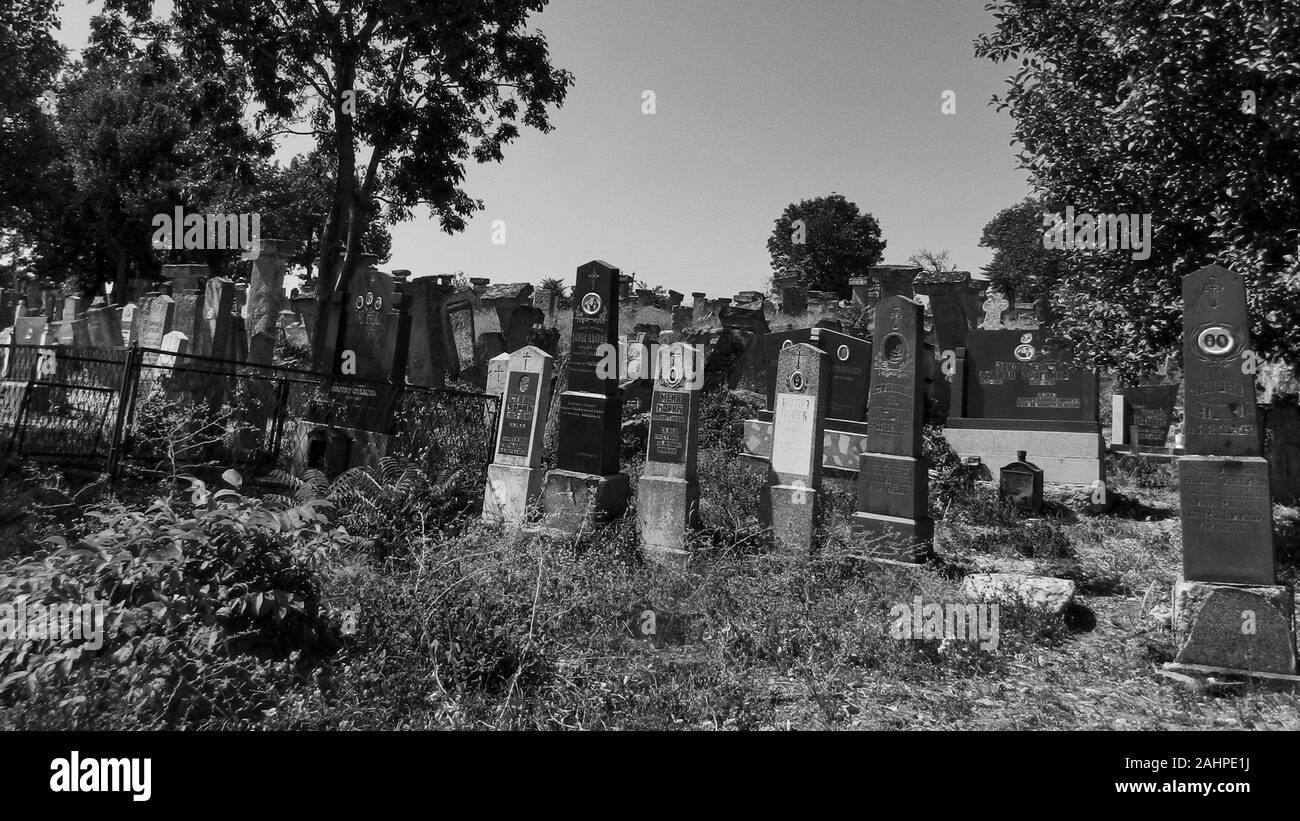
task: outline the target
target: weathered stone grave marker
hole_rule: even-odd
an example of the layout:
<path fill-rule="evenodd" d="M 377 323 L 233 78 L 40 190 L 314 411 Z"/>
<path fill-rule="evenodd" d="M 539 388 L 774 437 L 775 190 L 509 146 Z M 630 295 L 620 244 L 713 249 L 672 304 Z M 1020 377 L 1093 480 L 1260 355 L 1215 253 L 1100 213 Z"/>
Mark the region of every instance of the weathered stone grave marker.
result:
<path fill-rule="evenodd" d="M 506 356 L 507 368 L 498 421 L 498 430 L 494 460 L 489 466 L 482 516 L 484 520 L 514 524 L 524 523 L 530 505 L 539 499 L 543 490 L 544 472 L 541 467 L 541 456 L 546 418 L 549 412 L 554 360 L 545 352 L 535 347 L 527 346 Z"/>
<path fill-rule="evenodd" d="M 819 329 L 815 329 L 810 342 L 794 343 L 781 350 L 778 360 L 772 434 L 772 444 L 767 483 L 760 506 L 760 522 L 770 528 L 775 547 L 782 552 L 806 554 L 813 550 L 822 474 L 822 447 L 826 411 L 825 394 L 829 380 L 830 359 L 826 352 L 813 344 L 819 341 Z"/>
<path fill-rule="evenodd" d="M 567 376 L 567 388 L 558 399 L 557 468 L 548 473 L 542 502 L 550 525 L 575 534 L 585 523 L 605 522 L 621 517 L 627 508 L 629 489 L 628 475 L 618 471 L 621 442 L 621 400 L 617 381 L 618 269 L 598 260 L 579 267 L 573 292 L 574 313 Z"/>
<path fill-rule="evenodd" d="M 875 343 L 868 414 L 866 451 L 860 455 L 857 510 L 851 520 L 852 531 L 873 540 L 886 537 L 884 545 L 872 545 L 873 552 L 886 558 L 914 562 L 922 561 L 929 553 L 933 537 L 933 522 L 928 515 L 928 472 L 921 448 L 921 429 L 924 422 L 924 392 L 920 358 L 923 354 L 923 310 L 919 303 L 902 295 L 882 299 L 875 308 Z"/>
<path fill-rule="evenodd" d="M 654 380 L 650 403 L 650 416 L 645 467 L 638 484 L 638 519 L 642 548 L 653 558 L 685 559 L 689 533 L 699 526 L 699 492 L 697 474 L 699 395 L 704 379 L 702 350 L 685 343 L 677 342 L 659 348 L 654 365 L 647 368 Z"/>
<path fill-rule="evenodd" d="M 1174 590 L 1174 622 L 1178 662 L 1261 672 L 1294 674 L 1296 670 L 1292 596 L 1290 588 L 1276 584 L 1268 462 L 1261 457 L 1262 440 L 1256 402 L 1245 288 L 1241 276 L 1212 264 L 1183 277 L 1184 317 L 1183 350 L 1186 419 L 1185 454 L 1178 462 L 1183 545 L 1183 577 Z"/>

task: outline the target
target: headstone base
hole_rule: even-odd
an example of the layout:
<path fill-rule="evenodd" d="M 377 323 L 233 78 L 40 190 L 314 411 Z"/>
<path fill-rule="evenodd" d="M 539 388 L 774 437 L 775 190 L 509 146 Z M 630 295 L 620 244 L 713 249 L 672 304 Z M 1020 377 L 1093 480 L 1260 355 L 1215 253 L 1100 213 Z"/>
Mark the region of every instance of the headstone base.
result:
<path fill-rule="evenodd" d="M 1192 581 L 1272 586 L 1276 579 L 1268 461 L 1261 457 L 1238 457 L 1191 455 L 1178 460 L 1180 506 L 1183 529 L 1183 578 Z"/>
<path fill-rule="evenodd" d="M 626 512 L 630 495 L 630 486 L 627 474 L 619 473 L 604 476 L 558 469 L 547 472 L 542 496 L 546 525 L 571 533 L 577 533 L 583 526 L 604 524 L 618 519 Z"/>
<path fill-rule="evenodd" d="M 540 468 L 492 463 L 488 465 L 482 517 L 483 521 L 505 524 L 523 524 L 526 520 L 529 507 L 541 498 L 546 471 Z"/>
<path fill-rule="evenodd" d="M 688 556 L 686 545 L 689 534 L 700 526 L 698 482 L 679 478 L 643 475 L 639 480 L 637 491 L 637 514 L 641 545 L 647 555 L 678 559 Z"/>
<path fill-rule="evenodd" d="M 922 563 L 931 555 L 934 533 L 934 521 L 927 517 L 912 519 L 855 511 L 850 520 L 850 531 L 860 539 L 883 540 L 869 546 L 869 553 L 884 558 L 913 563 Z"/>
<path fill-rule="evenodd" d="M 761 523 L 771 528 L 773 544 L 780 553 L 808 554 L 815 545 L 815 528 L 818 499 L 818 491 L 805 486 L 783 485 L 765 486 L 760 507 Z"/>
<path fill-rule="evenodd" d="M 1284 585 L 1245 586 L 1180 580 L 1175 586 L 1173 604 L 1173 626 L 1177 649 L 1175 662 L 1293 676 L 1297 671 L 1294 629 L 1294 600 L 1292 590 Z"/>
<path fill-rule="evenodd" d="M 1086 484 L 1105 479 L 1104 460 L 1104 443 L 1099 426 L 1076 423 L 1081 427 L 1092 427 L 1087 431 L 1057 430 L 1033 430 L 1027 422 L 1004 422 L 1000 420 L 951 419 L 943 434 L 953 451 L 963 458 L 977 457 L 989 474 L 986 478 L 995 478 L 992 472 L 1015 460 L 1019 450 L 1031 453 L 1033 463 L 1043 470 L 1045 484 Z M 978 424 L 996 422 L 996 426 Z"/>

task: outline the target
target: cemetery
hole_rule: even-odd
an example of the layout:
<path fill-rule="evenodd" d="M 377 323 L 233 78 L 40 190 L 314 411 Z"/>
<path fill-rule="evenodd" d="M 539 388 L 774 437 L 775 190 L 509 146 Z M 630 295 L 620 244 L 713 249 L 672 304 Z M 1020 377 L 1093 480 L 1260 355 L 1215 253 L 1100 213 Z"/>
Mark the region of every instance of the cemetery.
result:
<path fill-rule="evenodd" d="M 30 231 L 35 257 L 0 249 L 0 604 L 106 606 L 112 627 L 96 651 L 49 634 L 0 641 L 0 729 L 1300 729 L 1296 570 L 1300 563 L 1300 349 L 1294 229 L 1252 226 L 1257 235 L 1290 231 L 1289 246 L 1246 251 L 1146 221 L 1144 256 L 1043 244 L 1033 221 L 1056 199 L 1031 202 L 1029 253 L 1000 254 L 979 273 L 885 249 L 879 225 L 838 193 L 789 205 L 771 232 L 772 266 L 729 297 L 705 276 L 688 296 L 586 252 L 563 269 L 471 277 L 433 258 L 398 269 L 383 217 L 337 205 L 398 196 L 405 210 L 437 193 L 443 227 L 471 214 L 458 169 L 431 183 L 418 152 L 468 155 L 428 133 L 360 174 L 333 172 L 310 231 L 273 211 L 237 242 L 208 246 L 180 225 L 204 209 L 168 201 L 165 248 L 143 242 L 115 268 L 87 261 L 113 244 L 100 234 L 83 256 L 59 256 Z M 859 241 L 852 257 L 809 251 L 791 224 L 853 206 L 844 229 L 806 242 Z M 522 80 L 540 111 L 560 104 L 570 78 L 544 65 Z M 375 145 L 427 124 L 417 118 L 365 134 Z"/>

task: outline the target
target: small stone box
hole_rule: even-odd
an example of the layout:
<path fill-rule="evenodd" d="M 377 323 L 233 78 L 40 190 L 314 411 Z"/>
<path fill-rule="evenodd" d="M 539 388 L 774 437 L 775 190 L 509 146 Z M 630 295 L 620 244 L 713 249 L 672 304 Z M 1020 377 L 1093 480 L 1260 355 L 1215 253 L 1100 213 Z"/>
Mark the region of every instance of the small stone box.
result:
<path fill-rule="evenodd" d="M 1027 451 L 1018 451 L 1016 461 L 1006 465 L 1000 470 L 999 493 L 1000 497 L 1015 508 L 1036 516 L 1042 511 L 1044 488 L 1044 473 L 1039 467 L 1027 461 Z"/>

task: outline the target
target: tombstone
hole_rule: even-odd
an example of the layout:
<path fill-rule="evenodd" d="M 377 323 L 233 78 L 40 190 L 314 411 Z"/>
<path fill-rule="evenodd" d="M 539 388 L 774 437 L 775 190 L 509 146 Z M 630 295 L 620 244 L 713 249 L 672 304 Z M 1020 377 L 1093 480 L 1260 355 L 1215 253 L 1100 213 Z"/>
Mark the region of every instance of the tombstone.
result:
<path fill-rule="evenodd" d="M 960 271 L 926 274 L 917 286 L 917 291 L 927 296 L 929 301 L 929 312 L 933 320 L 935 340 L 940 351 L 953 351 L 966 345 L 971 323 L 967 313 L 967 294 L 971 278 L 969 272 Z"/>
<path fill-rule="evenodd" d="M 202 312 L 195 326 L 196 336 L 191 340 L 191 354 L 225 360 L 229 354 L 233 329 L 234 284 L 228 278 L 214 277 L 206 281 L 202 304 Z M 183 326 L 176 326 L 183 334 L 187 329 Z"/>
<path fill-rule="evenodd" d="M 139 307 L 134 303 L 127 303 L 122 307 L 122 311 L 120 317 L 120 321 L 122 332 L 122 345 L 129 347 L 136 341 L 138 332 L 137 325 Z"/>
<path fill-rule="evenodd" d="M 605 262 L 593 261 L 578 268 L 573 295 L 574 310 L 567 375 L 567 388 L 558 399 L 557 467 L 547 475 L 543 498 L 544 510 L 552 526 L 574 534 L 586 523 L 601 523 L 622 517 L 628 503 L 629 483 L 627 475 L 619 471 L 622 413 L 615 362 L 612 369 L 609 362 L 617 356 L 618 314 L 617 292 L 619 271 Z"/>
<path fill-rule="evenodd" d="M 975 459 L 988 474 L 1012 460 L 1019 449 L 1033 453 L 1035 463 L 1044 470 L 1046 482 L 1056 484 L 1091 484 L 1105 479 L 1104 443 L 1098 413 L 1097 373 L 1074 365 L 1071 351 L 1045 330 L 1002 330 L 972 330 L 962 359 L 954 358 L 954 372 L 959 364 L 961 379 L 954 377 L 953 396 L 944 434 L 951 448 L 964 459 Z"/>
<path fill-rule="evenodd" d="M 1277 584 L 1273 538 L 1269 464 L 1261 455 L 1262 439 L 1256 402 L 1245 288 L 1241 276 L 1212 264 L 1183 277 L 1184 322 L 1183 343 L 1185 414 L 1184 456 L 1178 460 L 1180 508 L 1183 548 L 1183 579 L 1174 590 L 1174 621 L 1178 663 L 1295 674 L 1295 651 L 1291 623 L 1294 596 L 1288 587 Z"/>
<path fill-rule="evenodd" d="M 8 327 L 0 330 L 0 379 L 8 379 L 13 352 L 12 348 L 14 336 L 13 329 Z"/>
<path fill-rule="evenodd" d="M 242 259 L 253 259 L 246 298 L 246 314 L 245 321 L 248 361 L 254 364 L 269 365 L 273 363 L 280 309 L 284 301 L 284 275 L 288 258 L 294 254 L 294 244 L 286 240 L 272 239 L 259 239 L 257 248 L 244 253 Z"/>
<path fill-rule="evenodd" d="M 1027 453 L 1019 450 L 1016 460 L 1001 469 L 999 479 L 999 497 L 1015 508 L 1035 516 L 1040 514 L 1043 504 L 1043 471 L 1035 465 L 1027 461 Z"/>
<path fill-rule="evenodd" d="M 1135 445 L 1139 448 L 1164 448 L 1171 428 L 1179 389 L 1178 384 L 1161 384 L 1125 388 L 1121 393 L 1115 393 L 1112 411 L 1112 444 L 1122 444 Z"/>
<path fill-rule="evenodd" d="M 162 294 L 146 297 L 142 310 L 142 316 L 140 326 L 139 340 L 141 348 L 160 349 L 164 336 L 172 331 L 175 303 L 171 296 Z"/>
<path fill-rule="evenodd" d="M 171 331 L 164 335 L 161 341 L 161 350 L 165 352 L 157 358 L 156 366 L 162 368 L 176 368 L 177 355 L 189 354 L 189 338 L 183 333 L 179 331 Z"/>
<path fill-rule="evenodd" d="M 322 362 L 317 365 L 332 377 L 327 388 L 332 397 L 345 401 L 344 416 L 348 427 L 384 432 L 392 422 L 391 409 L 393 392 L 404 385 L 411 328 L 411 319 L 405 297 L 403 281 L 369 266 L 357 272 L 348 290 L 336 294 L 322 330 L 326 334 Z"/>
<path fill-rule="evenodd" d="M 410 384 L 438 388 L 444 387 L 448 374 L 451 347 L 449 330 L 446 323 L 446 302 L 453 292 L 451 276 L 437 275 L 409 280 L 404 289 L 410 296 L 411 329 L 408 350 L 407 376 Z M 458 364 L 450 374 L 454 378 L 459 372 Z"/>
<path fill-rule="evenodd" d="M 914 296 L 914 282 L 923 270 L 919 266 L 909 265 L 881 265 L 870 268 L 870 275 L 879 285 L 879 300 L 882 301 L 888 297 L 897 295 L 906 297 L 910 299 Z"/>
<path fill-rule="evenodd" d="M 40 344 L 48 327 L 44 317 L 38 316 L 17 317 L 13 329 L 13 344 L 21 346 L 36 345 Z M 117 344 L 121 345 L 119 339 Z"/>
<path fill-rule="evenodd" d="M 92 346 L 98 348 L 120 348 L 122 344 L 122 332 L 119 314 L 114 308 L 106 306 L 91 307 L 87 312 L 87 328 Z"/>
<path fill-rule="evenodd" d="M 497 438 L 493 462 L 488 467 L 482 518 L 487 521 L 521 525 L 525 521 L 529 507 L 541 497 L 545 478 L 541 463 L 545 424 L 549 412 L 553 366 L 553 358 L 540 349 L 528 346 L 506 356 L 506 378 L 498 418 Z"/>
<path fill-rule="evenodd" d="M 814 344 L 818 336 L 815 328 L 809 342 L 798 342 L 785 347 L 778 354 L 777 385 L 773 410 L 772 445 L 768 468 L 768 479 L 760 503 L 760 522 L 770 528 L 775 547 L 782 552 L 806 555 L 813 550 L 822 475 L 822 447 L 825 419 L 825 393 L 829 380 L 829 355 Z"/>
<path fill-rule="evenodd" d="M 1287 505 L 1297 505 L 1300 501 L 1300 410 L 1293 396 L 1287 404 L 1277 403 L 1268 408 L 1266 419 L 1268 438 L 1267 458 L 1270 466 L 1270 483 L 1274 502 Z"/>
<path fill-rule="evenodd" d="M 820 345 L 829 355 L 829 380 L 826 390 L 827 418 L 860 423 L 866 419 L 867 400 L 871 370 L 872 343 L 867 340 L 823 328 L 818 328 Z M 777 362 L 781 350 L 799 342 L 810 342 L 813 328 L 767 334 L 763 338 L 763 348 L 767 363 L 768 408 L 774 407 L 777 384 Z"/>
<path fill-rule="evenodd" d="M 500 398 L 505 394 L 508 377 L 510 358 L 511 354 L 503 352 L 490 360 L 487 368 L 486 393 Z"/>
<path fill-rule="evenodd" d="M 682 559 L 686 558 L 688 535 L 700 525 L 697 462 L 700 388 L 703 384 L 703 351 L 693 346 L 678 342 L 659 348 L 654 366 L 648 369 L 653 380 L 645 466 L 638 484 L 637 514 L 642 548 L 651 558 Z"/>
<path fill-rule="evenodd" d="M 875 307 L 872 371 L 868 405 L 866 450 L 860 455 L 857 510 L 849 523 L 853 533 L 874 541 L 885 536 L 886 545 L 871 545 L 874 554 L 901 561 L 920 562 L 929 554 L 933 536 L 933 523 L 928 514 L 928 470 L 922 451 L 921 429 L 924 423 L 923 348 L 923 308 L 917 301 L 897 295 L 884 298 Z"/>
<path fill-rule="evenodd" d="M 201 333 L 200 326 L 204 321 L 204 306 L 206 282 L 210 269 L 205 265 L 163 265 L 161 274 L 171 283 L 174 306 L 172 328 L 184 334 L 192 341 L 197 340 Z"/>

